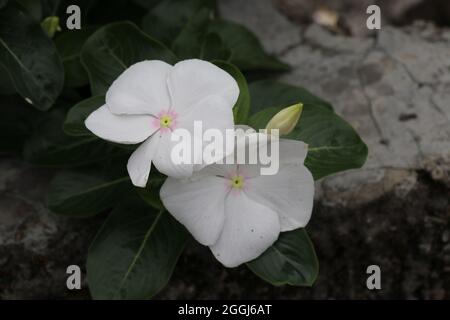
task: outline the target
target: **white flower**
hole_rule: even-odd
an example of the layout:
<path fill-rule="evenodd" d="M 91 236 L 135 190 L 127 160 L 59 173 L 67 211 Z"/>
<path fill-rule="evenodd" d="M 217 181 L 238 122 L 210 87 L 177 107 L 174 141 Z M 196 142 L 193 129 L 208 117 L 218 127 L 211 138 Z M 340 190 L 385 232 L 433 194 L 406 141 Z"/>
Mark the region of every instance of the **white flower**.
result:
<path fill-rule="evenodd" d="M 281 139 L 279 143 L 279 172 L 274 175 L 260 175 L 260 165 L 239 164 L 235 165 L 225 164 L 214 164 L 206 167 L 189 178 L 180 180 L 168 178 L 160 190 L 161 200 L 169 212 L 192 233 L 195 239 L 204 245 L 209 246 L 216 258 L 227 267 L 234 267 L 256 258 L 276 241 L 280 232 L 293 230 L 304 226 L 308 223 L 312 211 L 314 192 L 314 183 L 312 175 L 303 163 L 307 153 L 307 145 L 300 141 Z"/>
<path fill-rule="evenodd" d="M 201 121 L 203 129 L 214 128 L 224 131 L 233 128 L 233 118 L 232 109 L 239 95 L 239 89 L 235 80 L 228 73 L 208 62 L 194 59 L 182 61 L 172 66 L 162 61 L 155 60 L 139 62 L 131 66 L 116 79 L 106 93 L 106 104 L 89 115 L 85 122 L 86 127 L 96 135 L 103 139 L 122 144 L 134 144 L 143 142 L 134 152 L 129 159 L 127 168 L 133 184 L 141 187 L 145 187 L 149 175 L 152 162 L 159 171 L 171 177 L 187 177 L 193 174 L 194 164 L 175 164 L 171 158 L 171 150 L 177 142 L 170 139 L 174 129 L 181 128 L 186 129 L 192 134 L 194 121 Z"/>

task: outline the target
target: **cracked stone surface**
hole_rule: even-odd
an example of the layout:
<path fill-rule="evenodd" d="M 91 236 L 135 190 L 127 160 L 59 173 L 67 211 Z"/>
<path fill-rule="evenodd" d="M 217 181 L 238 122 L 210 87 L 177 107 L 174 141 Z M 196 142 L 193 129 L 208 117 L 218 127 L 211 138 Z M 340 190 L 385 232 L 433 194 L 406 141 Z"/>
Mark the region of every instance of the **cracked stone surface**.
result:
<path fill-rule="evenodd" d="M 418 24 L 400 29 L 386 26 L 373 37 L 353 38 L 335 35 L 317 25 L 301 28 L 276 11 L 271 0 L 227 0 L 220 3 L 221 12 L 227 18 L 245 25 L 257 34 L 268 51 L 277 55 L 292 66 L 292 71 L 279 75 L 280 80 L 304 87 L 331 102 L 336 112 L 352 124 L 369 146 L 369 158 L 363 169 L 345 172 L 323 179 L 317 183 L 317 197 L 314 212 L 308 230 L 315 245 L 321 266 L 320 274 L 313 288 L 273 287 L 260 280 L 243 266 L 235 269 L 224 269 L 212 256 L 207 248 L 192 243 L 183 254 L 168 286 L 156 298 L 254 298 L 286 298 L 290 299 L 313 298 L 431 298 L 435 299 L 450 298 L 450 52 L 450 30 L 438 29 L 426 24 Z M 45 193 L 53 173 L 49 170 L 34 168 L 18 160 L 5 158 L 0 160 L 0 298 L 88 298 L 87 284 L 83 282 L 83 290 L 69 292 L 65 286 L 67 265 L 74 264 L 84 266 L 88 246 L 104 217 L 79 221 L 63 219 L 52 214 L 45 208 Z M 379 264 L 382 271 L 382 291 L 368 291 L 365 285 L 366 267 L 371 264 Z"/>

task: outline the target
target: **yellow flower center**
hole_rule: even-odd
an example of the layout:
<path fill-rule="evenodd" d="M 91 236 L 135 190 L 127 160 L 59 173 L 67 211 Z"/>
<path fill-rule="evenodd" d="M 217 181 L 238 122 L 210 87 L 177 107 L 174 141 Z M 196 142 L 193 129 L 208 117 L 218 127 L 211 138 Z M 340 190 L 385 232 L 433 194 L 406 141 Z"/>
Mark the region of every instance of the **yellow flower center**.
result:
<path fill-rule="evenodd" d="M 162 115 L 164 116 L 160 117 L 160 126 L 165 128 L 169 128 L 170 127 L 172 123 L 172 119 L 171 116 L 167 115 Z"/>
<path fill-rule="evenodd" d="M 237 175 L 231 178 L 231 186 L 232 188 L 241 189 L 244 187 L 245 178 L 244 177 L 240 175 Z"/>

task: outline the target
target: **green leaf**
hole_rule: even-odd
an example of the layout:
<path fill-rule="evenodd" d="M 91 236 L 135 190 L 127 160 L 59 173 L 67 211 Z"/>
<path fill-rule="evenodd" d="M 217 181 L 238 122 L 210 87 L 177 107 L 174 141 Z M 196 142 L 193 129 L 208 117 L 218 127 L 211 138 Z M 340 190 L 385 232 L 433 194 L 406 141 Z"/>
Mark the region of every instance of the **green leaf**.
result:
<path fill-rule="evenodd" d="M 154 210 L 137 197 L 121 203 L 110 215 L 99 232 L 89 250 L 87 262 L 87 277 L 92 297 L 96 299 L 147 299 L 159 292 L 167 283 L 188 238 L 188 234 L 182 225 L 176 222 L 168 212 Z"/>
<path fill-rule="evenodd" d="M 194 15 L 203 9 L 207 9 L 210 14 L 216 10 L 216 1 L 212 0 L 163 0 L 144 16 L 143 21 L 143 30 L 152 37 L 161 41 L 168 46 L 171 46 L 173 42 Z"/>
<path fill-rule="evenodd" d="M 367 147 L 353 128 L 344 120 L 328 108 L 308 102 L 304 104 L 301 118 L 294 129 L 286 138 L 301 140 L 309 145 L 307 157 L 305 161 L 305 165 L 311 172 L 316 180 L 328 175 L 338 172 L 350 169 L 359 168 L 365 163 L 368 151 Z M 270 94 L 270 86 L 262 86 L 251 84 L 250 89 L 252 100 L 252 109 L 257 110 L 264 106 L 264 101 L 259 101 L 260 105 L 255 105 L 255 101 L 259 95 L 265 95 L 267 103 L 274 103 L 274 101 L 286 101 L 277 89 L 274 90 L 274 98 Z M 249 120 L 249 125 L 256 129 L 262 129 L 274 115 L 287 105 L 267 108 L 252 115 Z M 302 100 L 297 100 L 294 102 L 302 102 Z"/>
<path fill-rule="evenodd" d="M 248 87 L 247 82 L 245 78 L 241 72 L 235 66 L 230 63 L 223 61 L 213 61 L 216 65 L 230 74 L 236 81 L 239 87 L 240 93 L 237 101 L 233 109 L 234 119 L 236 124 L 246 124 L 250 109 L 250 96 Z"/>
<path fill-rule="evenodd" d="M 115 79 L 132 64 L 144 60 L 158 59 L 173 64 L 177 59 L 171 51 L 159 42 L 151 38 L 130 22 L 111 23 L 101 28 L 89 37 L 82 49 L 81 58 L 83 64 L 87 70 L 93 95 L 100 95 L 104 94 Z"/>
<path fill-rule="evenodd" d="M 180 59 L 197 58 L 199 57 L 201 53 L 204 40 L 205 32 L 209 22 L 210 12 L 208 9 L 205 8 L 201 10 L 191 18 L 174 41 L 172 45 L 172 48 L 174 52 Z"/>
<path fill-rule="evenodd" d="M 38 22 L 42 20 L 42 6 L 41 1 L 33 0 L 16 0 L 28 13 L 34 20 Z"/>
<path fill-rule="evenodd" d="M 16 91 L 12 82 L 8 74 L 8 70 L 0 64 L 0 94 L 3 95 L 11 95 L 15 93 Z"/>
<path fill-rule="evenodd" d="M 220 37 L 225 47 L 231 52 L 230 62 L 237 66 L 240 70 L 247 71 L 255 70 L 262 71 L 282 71 L 289 70 L 289 66 L 281 62 L 276 58 L 271 56 L 266 53 L 258 39 L 253 33 L 243 26 L 231 22 L 220 20 L 215 20 L 209 24 L 209 32 L 216 34 Z"/>
<path fill-rule="evenodd" d="M 45 5 L 43 8 L 46 15 L 58 15 L 62 21 L 66 21 L 69 15 L 66 12 L 68 6 L 73 5 L 78 5 L 81 10 L 81 30 L 88 27 L 105 25 L 112 22 L 128 20 L 139 24 L 143 16 L 147 11 L 133 1 L 131 0 L 120 0 L 108 1 L 106 5 L 104 0 L 41 0 Z M 64 28 L 66 23 L 61 23 Z M 154 1 L 156 0 L 148 0 L 148 2 Z M 30 0 L 34 2 L 39 0 Z"/>
<path fill-rule="evenodd" d="M 87 117 L 94 111 L 100 107 L 105 104 L 105 98 L 102 94 L 101 96 L 97 96 L 91 97 L 80 102 L 71 108 L 67 114 L 63 127 L 65 133 L 72 136 L 92 136 L 92 134 L 85 126 L 84 122 Z"/>
<path fill-rule="evenodd" d="M 55 213 L 71 217 L 82 218 L 92 216 L 114 206 L 117 202 L 131 186 L 129 176 L 116 178 L 106 177 L 94 172 L 83 172 L 69 171 L 59 173 L 52 181 L 50 185 L 47 201 L 48 206 L 51 211 Z"/>
<path fill-rule="evenodd" d="M 38 121 L 36 125 L 37 129 L 33 136 L 25 142 L 23 153 L 25 160 L 38 165 L 62 167 L 66 167 L 83 165 L 105 160 L 116 156 L 123 155 L 127 150 L 119 148 L 112 144 L 101 140 L 94 136 L 84 137 L 72 137 L 65 134 L 62 129 L 63 122 L 65 118 L 65 114 L 61 110 L 55 109 Z"/>
<path fill-rule="evenodd" d="M 256 112 L 268 107 L 284 107 L 301 102 L 305 105 L 309 104 L 320 105 L 331 110 L 333 109 L 330 103 L 314 95 L 304 88 L 295 86 L 272 80 L 260 80 L 262 81 L 257 81 L 250 84 L 250 89 L 252 97 L 252 112 Z"/>
<path fill-rule="evenodd" d="M 218 35 L 210 33 L 212 34 L 207 34 L 204 38 L 201 49 L 200 53 L 199 58 L 205 60 L 222 60 L 227 61 L 232 53 L 226 48 L 221 39 Z"/>
<path fill-rule="evenodd" d="M 319 265 L 313 245 L 309 238 L 305 229 L 298 229 L 281 233 L 278 240 L 260 256 L 246 265 L 257 275 L 264 280 L 276 286 L 284 285 L 305 286 L 312 286 L 318 274 L 319 269 Z"/>
<path fill-rule="evenodd" d="M 62 90 L 64 75 L 62 64 L 55 47 L 53 43 L 44 32 L 41 27 L 19 4 L 14 1 L 10 1 L 0 9 L 0 64 L 7 72 L 17 92 L 30 103 L 40 110 L 46 110 L 51 107 Z"/>
<path fill-rule="evenodd" d="M 70 87 L 78 87 L 86 85 L 89 83 L 88 75 L 82 65 L 80 57 L 82 48 L 85 42 L 96 29 L 87 27 L 80 30 L 72 30 L 68 31 L 56 38 L 55 43 L 62 60 L 65 72 L 65 86 Z"/>
<path fill-rule="evenodd" d="M 158 210 L 165 210 L 164 206 L 160 198 L 159 192 L 163 184 L 167 177 L 156 170 L 152 169 L 147 183 L 146 188 L 135 188 L 140 197 L 149 205 Z"/>

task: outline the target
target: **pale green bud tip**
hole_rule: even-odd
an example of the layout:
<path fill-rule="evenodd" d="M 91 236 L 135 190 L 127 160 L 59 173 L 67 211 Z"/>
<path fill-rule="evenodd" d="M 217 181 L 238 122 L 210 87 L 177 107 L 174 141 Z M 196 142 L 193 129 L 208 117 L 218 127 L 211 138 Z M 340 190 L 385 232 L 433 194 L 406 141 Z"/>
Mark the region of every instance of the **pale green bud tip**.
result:
<path fill-rule="evenodd" d="M 273 129 L 278 129 L 280 135 L 286 135 L 292 132 L 299 120 L 303 109 L 303 103 L 299 103 L 294 105 L 284 108 L 271 118 L 266 127 L 269 132 Z"/>
<path fill-rule="evenodd" d="M 50 38 L 54 38 L 53 37 L 57 31 L 61 31 L 61 28 L 59 24 L 59 17 L 55 16 L 50 16 L 46 18 L 41 22 L 41 25 L 43 29 Z"/>

